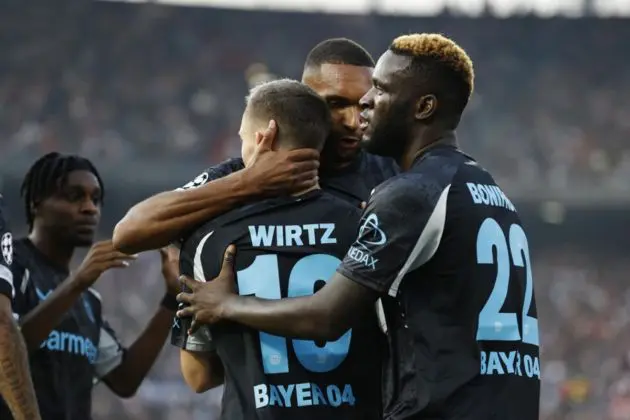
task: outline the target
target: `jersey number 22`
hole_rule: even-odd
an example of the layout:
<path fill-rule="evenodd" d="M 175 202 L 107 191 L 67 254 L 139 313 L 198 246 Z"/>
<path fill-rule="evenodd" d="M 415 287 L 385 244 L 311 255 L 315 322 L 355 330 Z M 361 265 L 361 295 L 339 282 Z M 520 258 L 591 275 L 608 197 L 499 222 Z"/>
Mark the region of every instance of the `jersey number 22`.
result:
<path fill-rule="evenodd" d="M 273 254 L 258 255 L 250 266 L 237 272 L 237 279 L 240 295 L 253 295 L 265 299 L 281 299 L 280 275 L 277 255 Z M 328 372 L 338 367 L 346 358 L 350 344 L 352 331 L 349 330 L 335 342 L 327 342 L 323 347 L 319 347 L 314 341 L 294 339 L 292 341 L 295 356 L 303 367 L 312 372 Z M 340 262 L 338 258 L 325 254 L 316 254 L 301 258 L 294 266 L 290 273 L 288 283 L 288 297 L 295 297 L 312 295 L 315 283 L 319 280 L 327 280 L 335 271 Z M 263 368 L 266 374 L 276 374 L 289 372 L 288 350 L 286 338 L 260 332 L 260 344 Z"/>
<path fill-rule="evenodd" d="M 517 224 L 512 224 L 509 229 L 508 240 L 499 224 L 492 218 L 486 218 L 480 226 L 477 238 L 476 248 L 478 264 L 497 264 L 497 273 L 493 289 L 487 301 L 479 314 L 477 336 L 477 341 L 518 341 L 537 346 L 539 345 L 538 320 L 528 315 L 533 299 L 533 284 L 530 255 L 527 238 L 521 226 Z M 510 278 L 510 253 L 514 266 L 525 268 L 526 274 L 525 292 L 522 309 L 522 335 L 519 329 L 516 313 L 500 312 L 507 296 Z M 496 262 L 493 252 L 496 247 Z"/>

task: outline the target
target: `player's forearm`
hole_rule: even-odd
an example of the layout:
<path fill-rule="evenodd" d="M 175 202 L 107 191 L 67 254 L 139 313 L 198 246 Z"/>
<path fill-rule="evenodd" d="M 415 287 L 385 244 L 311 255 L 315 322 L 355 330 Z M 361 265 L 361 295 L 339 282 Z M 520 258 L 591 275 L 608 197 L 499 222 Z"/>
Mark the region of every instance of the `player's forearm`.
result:
<path fill-rule="evenodd" d="M 291 298 L 278 300 L 267 300 L 249 296 L 245 297 L 239 296 L 232 299 L 225 306 L 224 318 L 247 326 L 251 328 L 277 335 L 295 338 L 332 341 L 340 337 L 346 329 L 342 320 L 334 321 L 328 314 L 327 310 L 310 297 Z"/>
<path fill-rule="evenodd" d="M 125 398 L 133 396 L 150 370 L 158 356 L 169 334 L 172 323 L 174 312 L 160 307 L 145 329 L 127 351 L 122 363 L 111 372 L 104 379 L 108 386 L 118 395 Z"/>
<path fill-rule="evenodd" d="M 73 306 L 85 288 L 81 286 L 71 278 L 65 281 L 50 294 L 47 298 L 42 301 L 32 310 L 20 319 L 20 323 L 21 331 L 29 353 L 37 350 L 41 344 L 48 336 L 53 329 L 58 325 L 62 318 Z"/>
<path fill-rule="evenodd" d="M 39 420 L 40 416 L 29 369 L 26 350 L 22 336 L 13 318 L 10 309 L 0 313 L 0 394 L 8 406 L 16 420 Z"/>
<path fill-rule="evenodd" d="M 195 352 L 184 350 L 180 350 L 180 363 L 182 374 L 188 386 L 197 393 L 201 393 L 224 383 L 224 368 L 222 362 L 216 353 L 212 352 Z"/>
<path fill-rule="evenodd" d="M 115 248 L 123 252 L 131 254 L 163 247 L 177 240 L 198 225 L 227 211 L 258 194 L 255 184 L 247 180 L 247 170 L 242 170 L 194 189 L 170 191 L 158 194 L 143 201 L 133 206 L 114 229 L 113 240 Z"/>

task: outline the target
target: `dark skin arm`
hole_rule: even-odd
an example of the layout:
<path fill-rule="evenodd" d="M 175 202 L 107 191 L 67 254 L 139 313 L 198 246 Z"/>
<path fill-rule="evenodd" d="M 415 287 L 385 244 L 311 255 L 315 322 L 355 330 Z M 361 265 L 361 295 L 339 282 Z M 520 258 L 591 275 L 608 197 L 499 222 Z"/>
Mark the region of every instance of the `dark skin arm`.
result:
<path fill-rule="evenodd" d="M 267 300 L 249 296 L 239 296 L 235 294 L 235 286 L 233 265 L 235 252 L 235 248 L 231 245 L 226 251 L 221 272 L 214 280 L 204 283 L 198 282 L 186 277 L 180 277 L 180 281 L 190 288 L 192 293 L 179 293 L 178 301 L 191 305 L 179 311 L 177 315 L 181 317 L 193 316 L 192 330 L 203 324 L 211 324 L 221 321 L 231 321 L 240 323 L 255 329 L 286 337 L 330 341 L 338 339 L 346 331 L 367 311 L 373 308 L 373 304 L 379 297 L 377 293 L 336 272 L 325 286 L 312 296 L 274 300 Z"/>
<path fill-rule="evenodd" d="M 128 398 L 133 396 L 139 387 L 156 360 L 170 332 L 174 312 L 160 307 L 142 333 L 130 347 L 125 356 L 122 363 L 103 378 L 103 380 L 111 390 L 119 396 L 124 398 Z"/>
<path fill-rule="evenodd" d="M 103 241 L 94 244 L 89 251 L 75 275 L 67 279 L 60 285 L 46 298 L 20 320 L 21 331 L 29 352 L 37 351 L 43 340 L 47 338 L 53 328 L 57 326 L 61 319 L 73 306 L 80 297 L 82 293 L 96 281 L 104 271 L 113 268 L 124 268 L 136 257 L 123 254 L 114 250 L 111 241 Z"/>
<path fill-rule="evenodd" d="M 8 406 L 15 420 L 36 420 L 41 419 L 30 374 L 26 349 L 22 336 L 12 316 L 11 303 L 10 298 L 0 294 L 0 394 Z"/>
<path fill-rule="evenodd" d="M 277 130 L 275 122 L 271 121 L 268 129 L 263 133 L 256 133 L 257 147 L 252 162 L 247 168 L 206 184 L 198 188 L 164 192 L 149 198 L 133 206 L 114 229 L 113 241 L 116 249 L 129 254 L 164 247 L 180 238 L 200 224 L 236 207 L 245 202 L 254 198 L 279 195 L 304 190 L 316 184 L 319 154 L 315 149 L 283 150 L 271 150 Z"/>
<path fill-rule="evenodd" d="M 128 398 L 134 395 L 153 365 L 170 333 L 174 312 L 170 310 L 160 306 L 148 324 L 140 335 L 128 349 L 122 363 L 105 376 L 103 380 L 112 391 L 122 398 Z M 167 291 L 171 296 L 175 296 L 181 289 L 178 281 L 179 269 L 179 250 L 169 247 L 160 250 L 162 269 Z"/>

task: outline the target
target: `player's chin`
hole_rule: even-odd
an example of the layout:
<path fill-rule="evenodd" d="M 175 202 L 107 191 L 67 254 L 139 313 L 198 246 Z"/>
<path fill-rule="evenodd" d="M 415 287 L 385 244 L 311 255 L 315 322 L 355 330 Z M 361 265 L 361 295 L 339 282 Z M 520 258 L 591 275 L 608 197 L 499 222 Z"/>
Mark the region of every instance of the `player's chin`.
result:
<path fill-rule="evenodd" d="M 389 157 L 391 156 L 391 150 L 387 145 L 385 141 L 379 141 L 379 137 L 375 136 L 368 133 L 363 133 L 361 145 L 363 149 L 372 154 L 377 155 Z"/>
<path fill-rule="evenodd" d="M 79 232 L 74 235 L 73 242 L 76 247 L 87 247 L 91 246 L 94 242 L 95 234 L 94 232 Z"/>

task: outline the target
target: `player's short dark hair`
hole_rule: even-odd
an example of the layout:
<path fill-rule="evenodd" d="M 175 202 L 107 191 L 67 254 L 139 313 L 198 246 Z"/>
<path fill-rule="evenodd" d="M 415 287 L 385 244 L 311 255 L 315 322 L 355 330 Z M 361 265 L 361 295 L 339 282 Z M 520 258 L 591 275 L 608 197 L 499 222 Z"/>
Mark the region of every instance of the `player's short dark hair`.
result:
<path fill-rule="evenodd" d="M 450 39 L 440 34 L 426 33 L 399 36 L 391 44 L 389 48 L 393 53 L 412 57 L 412 63 L 409 68 L 410 76 L 417 80 L 427 84 L 434 89 L 440 105 L 436 111 L 446 117 L 454 118 L 457 123 L 474 90 L 474 70 L 472 61 L 463 48 Z"/>
<path fill-rule="evenodd" d="M 56 193 L 59 189 L 67 180 L 68 174 L 74 171 L 81 170 L 91 172 L 97 179 L 101 188 L 101 201 L 104 196 L 104 188 L 102 180 L 98 172 L 92 163 L 88 159 L 74 155 L 63 155 L 56 152 L 52 152 L 43 156 L 32 165 L 24 177 L 21 187 L 21 195 L 24 202 L 26 218 L 29 226 L 29 231 L 32 230 L 33 222 L 32 206 L 37 204 Z"/>
<path fill-rule="evenodd" d="M 374 67 L 375 63 L 370 53 L 357 43 L 347 38 L 333 38 L 321 42 L 314 47 L 309 53 L 305 62 L 305 68 L 312 67 L 317 67 L 326 64 L 340 64 L 367 67 Z"/>
<path fill-rule="evenodd" d="M 329 108 L 323 99 L 309 87 L 297 81 L 289 79 L 282 79 L 265 83 L 254 87 L 247 98 L 247 111 L 250 117 L 261 119 L 265 122 L 274 118 L 278 127 L 278 136 L 276 141 L 281 145 L 296 148 L 312 148 L 321 150 L 330 132 L 332 123 Z"/>

